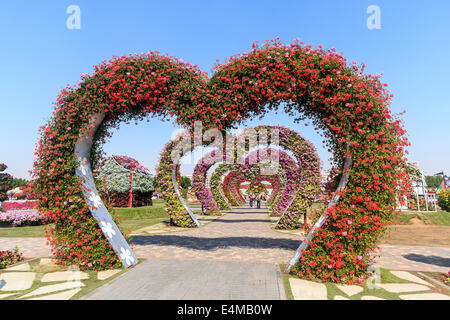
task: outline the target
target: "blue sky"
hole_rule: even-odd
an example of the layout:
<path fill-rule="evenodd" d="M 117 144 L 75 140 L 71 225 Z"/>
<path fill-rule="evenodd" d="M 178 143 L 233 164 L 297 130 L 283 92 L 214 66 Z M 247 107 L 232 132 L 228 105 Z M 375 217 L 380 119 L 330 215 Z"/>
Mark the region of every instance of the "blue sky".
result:
<path fill-rule="evenodd" d="M 333 47 L 351 62 L 366 63 L 366 73 L 383 73 L 383 80 L 394 95 L 393 111 L 399 113 L 405 108 L 408 112 L 403 116 L 411 143 L 409 159 L 416 162 L 429 174 L 444 171 L 450 174 L 450 103 L 448 98 L 450 69 L 450 2 L 446 0 L 438 1 L 380 1 L 376 0 L 316 1 L 125 1 L 18 1 L 3 3 L 0 9 L 0 37 L 2 44 L 0 55 L 0 161 L 9 165 L 8 172 L 15 176 L 27 178 L 32 165 L 38 129 L 50 116 L 59 91 L 68 84 L 75 84 L 83 73 L 92 73 L 92 66 L 111 56 L 157 50 L 201 66 L 202 70 L 210 71 L 217 58 L 223 61 L 233 54 L 250 51 L 252 42 L 278 37 L 285 43 L 289 43 L 296 37 L 309 44 Z M 143 122 L 138 125 L 124 125 L 103 148 L 109 154 L 124 154 L 134 157 L 153 171 L 157 162 L 159 152 L 175 130 L 172 124 L 151 119 L 149 123 Z M 261 121 L 255 119 L 247 124 L 282 124 L 298 131 L 315 144 L 326 168 L 329 155 L 323 147 L 322 139 L 309 127 L 293 123 L 287 115 L 270 113 Z M 66 10 L 69 5 L 78 5 L 81 10 L 81 30 L 69 30 L 66 26 L 67 15 Z M 366 25 L 368 6 L 374 4 L 381 8 L 381 30 L 369 30 Z M 190 174 L 188 166 L 182 172 Z"/>

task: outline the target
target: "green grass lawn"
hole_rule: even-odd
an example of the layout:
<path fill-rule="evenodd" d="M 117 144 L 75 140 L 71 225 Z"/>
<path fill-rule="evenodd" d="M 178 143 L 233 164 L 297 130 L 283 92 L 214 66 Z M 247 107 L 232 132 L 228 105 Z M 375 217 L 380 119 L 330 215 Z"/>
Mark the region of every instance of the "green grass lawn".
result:
<path fill-rule="evenodd" d="M 439 225 L 450 226 L 450 212 L 439 210 L 436 212 L 426 212 L 406 211 L 402 211 L 399 215 L 399 219 L 402 220 L 404 225 L 412 225 L 411 219 L 415 218 L 419 218 L 421 220 L 426 224 L 431 225 Z"/>
<path fill-rule="evenodd" d="M 424 213 L 425 217 L 432 222 L 431 223 L 431 224 L 440 225 L 450 226 L 450 212 L 447 212 L 440 210 L 436 212 L 428 212 Z"/>
<path fill-rule="evenodd" d="M 0 237 L 44 237 L 45 235 L 44 230 L 45 226 L 40 225 L 42 226 L 30 226 L 18 227 L 0 228 Z"/>

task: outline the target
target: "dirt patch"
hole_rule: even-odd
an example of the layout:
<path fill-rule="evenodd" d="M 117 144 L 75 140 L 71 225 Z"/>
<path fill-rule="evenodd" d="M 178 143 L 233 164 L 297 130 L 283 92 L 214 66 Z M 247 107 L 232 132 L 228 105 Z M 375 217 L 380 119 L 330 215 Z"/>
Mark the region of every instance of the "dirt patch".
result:
<path fill-rule="evenodd" d="M 450 226 L 428 225 L 424 224 L 422 220 L 422 224 L 416 223 L 418 224 L 408 225 L 392 226 L 389 228 L 391 236 L 390 239 L 386 236 L 381 243 L 386 243 L 396 245 L 408 245 L 425 246 L 446 247 L 450 247 Z"/>
<path fill-rule="evenodd" d="M 425 224 L 422 220 L 417 217 L 412 218 L 410 221 L 412 224 L 412 225 L 416 226 L 419 225 L 424 226 Z"/>

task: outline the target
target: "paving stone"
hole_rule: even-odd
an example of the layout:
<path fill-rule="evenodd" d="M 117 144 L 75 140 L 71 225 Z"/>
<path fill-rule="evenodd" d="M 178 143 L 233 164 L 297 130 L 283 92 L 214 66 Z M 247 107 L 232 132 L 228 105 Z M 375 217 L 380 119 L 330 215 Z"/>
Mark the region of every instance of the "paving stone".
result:
<path fill-rule="evenodd" d="M 414 275 L 409 272 L 405 271 L 390 271 L 390 273 L 396 276 L 401 279 L 429 286 L 430 284 L 430 283 Z"/>
<path fill-rule="evenodd" d="M 363 287 L 355 285 L 337 285 L 337 288 L 342 291 L 349 296 L 351 296 L 359 293 L 363 291 Z"/>
<path fill-rule="evenodd" d="M 39 265 L 40 264 L 41 265 L 49 265 L 56 266 L 57 264 L 56 265 L 56 260 L 51 258 L 42 258 L 41 257 Z"/>
<path fill-rule="evenodd" d="M 450 297 L 446 295 L 438 293 L 423 293 L 421 294 L 416 294 L 400 295 L 400 298 L 403 300 L 450 300 Z"/>
<path fill-rule="evenodd" d="M 338 295 L 337 294 L 334 298 L 334 300 L 349 300 L 351 299 Z"/>
<path fill-rule="evenodd" d="M 430 290 L 430 288 L 426 286 L 421 285 L 412 283 L 386 283 L 384 284 L 378 284 L 377 286 L 381 287 L 387 291 L 395 293 L 408 292 L 423 291 Z"/>
<path fill-rule="evenodd" d="M 82 282 L 78 281 L 70 281 L 68 282 L 40 287 L 37 289 L 21 297 L 22 298 L 24 298 L 38 295 L 50 293 L 58 291 L 66 290 L 67 289 L 80 288 L 85 286 Z"/>
<path fill-rule="evenodd" d="M 10 296 L 16 295 L 18 293 L 10 293 L 8 294 L 0 294 L 0 299 L 4 299 Z"/>
<path fill-rule="evenodd" d="M 215 261 L 181 260 L 158 260 L 154 259 L 145 261 L 80 299 L 85 300 L 236 300 L 286 300 L 280 271 L 278 265 L 266 263 Z"/>
<path fill-rule="evenodd" d="M 373 296 L 364 296 L 360 298 L 362 299 L 360 300 L 387 300 L 385 299 Z"/>
<path fill-rule="evenodd" d="M 76 294 L 82 289 L 80 288 L 76 288 L 78 289 L 74 289 L 67 291 L 65 291 L 60 293 L 49 295 L 40 297 L 28 299 L 26 300 L 68 300 Z"/>
<path fill-rule="evenodd" d="M 327 290 L 325 285 L 315 282 L 298 279 L 289 278 L 289 281 L 293 295 L 295 300 L 327 300 Z"/>
<path fill-rule="evenodd" d="M 103 280 L 107 279 L 112 276 L 120 272 L 122 270 L 117 270 L 118 269 L 114 270 L 110 270 L 102 271 L 98 272 L 97 277 L 98 280 Z"/>
<path fill-rule="evenodd" d="M 63 281 L 67 281 L 84 280 L 89 279 L 89 275 L 85 272 L 77 271 L 62 271 L 60 272 L 47 273 L 42 277 L 41 282 L 50 282 Z"/>
<path fill-rule="evenodd" d="M 30 271 L 31 269 L 30 265 L 27 263 L 23 263 L 25 264 L 22 264 L 7 268 L 6 270 L 9 271 Z"/>
<path fill-rule="evenodd" d="M 1 274 L 0 275 L 0 291 L 17 291 L 26 290 L 31 287 L 36 276 L 36 273 L 32 272 L 6 272 Z M 3 282 L 3 287 L 2 285 Z"/>

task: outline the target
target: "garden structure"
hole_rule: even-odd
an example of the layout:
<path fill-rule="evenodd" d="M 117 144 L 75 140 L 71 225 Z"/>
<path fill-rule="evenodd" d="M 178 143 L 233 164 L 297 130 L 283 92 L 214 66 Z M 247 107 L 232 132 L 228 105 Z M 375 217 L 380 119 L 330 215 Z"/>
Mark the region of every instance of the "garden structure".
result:
<path fill-rule="evenodd" d="M 268 191 L 266 186 L 262 183 L 259 181 L 251 181 L 250 185 L 248 186 L 247 193 L 248 194 L 255 197 L 268 195 Z"/>
<path fill-rule="evenodd" d="M 102 190 L 108 203 L 116 207 L 136 207 L 152 205 L 152 197 L 154 189 L 154 178 L 148 169 L 144 167 L 136 160 L 126 156 L 113 155 L 102 161 L 95 171 L 98 179 L 102 181 Z"/>
<path fill-rule="evenodd" d="M 296 187 L 298 192 L 306 192 L 306 188 L 309 188 L 312 181 L 318 181 L 320 176 L 320 162 L 316 150 L 312 144 L 295 131 L 281 126 L 276 126 L 260 125 L 260 126 L 245 129 L 233 142 L 244 148 L 237 149 L 236 152 L 242 154 L 245 150 L 249 150 L 253 147 L 261 147 L 271 145 L 279 146 L 293 153 L 297 161 L 299 173 L 302 183 Z M 206 188 L 206 173 L 212 166 L 219 162 L 226 161 L 226 157 L 231 155 L 226 153 L 217 154 L 219 151 L 213 151 L 202 158 L 194 169 L 193 180 L 193 187 L 199 200 L 201 200 L 208 213 L 217 215 L 220 211 L 219 207 L 214 199 L 210 190 Z M 245 203 L 245 201 L 236 185 L 233 185 L 233 190 L 229 191 L 234 194 L 236 202 L 241 204 Z M 307 192 L 309 197 L 318 190 L 312 189 Z M 233 155 L 233 159 L 238 155 Z"/>
<path fill-rule="evenodd" d="M 274 40 L 260 46 L 255 44 L 250 52 L 230 58 L 226 64 L 216 66 L 211 79 L 197 68 L 176 58 L 162 55 L 157 52 L 117 57 L 96 66 L 94 74 L 84 76 L 76 86 L 65 88 L 58 97 L 53 117 L 40 129 L 41 138 L 38 144 L 33 174 L 41 212 L 55 220 L 54 228 L 49 230 L 49 240 L 56 256 L 62 263 L 76 264 L 85 269 L 107 269 L 121 264 L 128 267 L 137 263 L 136 257 L 99 196 L 91 169 L 98 161 L 102 143 L 110 128 L 117 127 L 120 122 L 149 116 L 172 117 L 176 123 L 192 128 L 196 121 L 201 121 L 204 129 L 215 128 L 223 130 L 277 108 L 283 103 L 285 111 L 295 119 L 311 119 L 314 126 L 322 132 L 333 157 L 333 179 L 339 187 L 299 252 L 290 260 L 298 276 L 326 281 L 349 283 L 362 280 L 367 275 L 377 243 L 396 214 L 395 199 L 401 199 L 410 186 L 409 177 L 405 170 L 405 148 L 409 145 L 400 119 L 391 116 L 390 106 L 392 97 L 377 77 L 366 74 L 355 64 L 349 65 L 342 55 L 332 50 L 317 48 L 298 42 L 286 45 Z M 169 165 L 163 171 L 159 171 L 161 194 L 176 195 L 171 179 L 173 167 Z M 173 198 L 167 209 L 172 214 L 184 209 L 179 198 Z M 196 226 L 191 220 L 185 220 L 185 226 Z"/>

